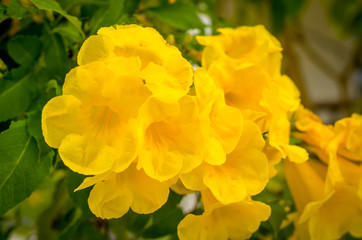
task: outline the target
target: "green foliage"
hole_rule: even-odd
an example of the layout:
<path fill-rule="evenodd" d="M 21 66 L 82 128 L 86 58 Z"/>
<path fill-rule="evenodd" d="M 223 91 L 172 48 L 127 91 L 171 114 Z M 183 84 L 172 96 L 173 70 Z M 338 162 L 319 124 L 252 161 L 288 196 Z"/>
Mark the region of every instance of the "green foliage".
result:
<path fill-rule="evenodd" d="M 7 9 L 4 5 L 0 4 L 0 23 L 7 19 L 8 17 L 7 13 L 6 15 Z"/>
<path fill-rule="evenodd" d="M 291 221 L 288 221 L 288 215 L 295 213 L 295 209 L 292 197 L 288 189 L 287 184 L 285 180 L 284 173 L 283 163 L 279 163 L 276 167 L 278 171 L 278 174 L 269 180 L 265 190 L 256 196 L 253 197 L 254 200 L 260 201 L 267 204 L 271 207 L 271 215 L 269 219 L 265 222 L 261 224 L 260 231 L 254 234 L 253 238 L 258 239 L 265 235 L 264 237 L 272 233 L 275 239 L 286 239 L 292 235 L 294 227 Z"/>
<path fill-rule="evenodd" d="M 12 18 L 18 19 L 22 19 L 25 14 L 27 11 L 27 10 L 23 5 L 22 6 L 18 0 L 11 0 L 11 1 L 7 9 L 7 14 Z"/>
<path fill-rule="evenodd" d="M 39 57 L 42 46 L 41 40 L 37 39 L 39 38 L 26 36 L 18 35 L 10 40 L 7 45 L 8 54 L 10 55 L 15 62 L 24 67 L 33 67 Z"/>
<path fill-rule="evenodd" d="M 180 0 L 173 4 L 165 3 L 155 8 L 151 8 L 146 11 L 154 15 L 162 21 L 176 28 L 176 29 L 185 30 L 197 28 L 203 28 L 203 24 L 199 18 L 197 14 L 197 10 L 192 2 L 188 0 Z"/>
<path fill-rule="evenodd" d="M 348 1 L 340 0 L 323 0 L 324 5 L 327 11 L 327 14 L 330 20 L 333 24 L 335 28 L 340 34 L 347 35 L 354 35 L 360 37 L 362 36 L 362 30 L 361 26 L 362 18 L 362 2 L 358 0 L 352 0 Z"/>
<path fill-rule="evenodd" d="M 5 79 L 0 82 L 0 121 L 5 121 L 11 119 L 15 117 L 26 110 L 29 106 L 33 98 L 34 86 L 33 79 L 32 75 L 27 75 L 19 79 L 21 80 L 16 81 L 12 79 Z"/>
<path fill-rule="evenodd" d="M 45 69 L 52 78 L 55 78 L 60 81 L 63 81 L 65 75 L 69 70 L 70 66 L 68 58 L 65 50 L 65 46 L 63 40 L 60 35 L 56 33 L 52 34 L 51 32 L 46 32 L 45 35 L 46 38 L 44 42 L 44 51 Z"/>
<path fill-rule="evenodd" d="M 305 0 L 295 0 L 291 1 L 287 0 L 272 0 L 271 3 L 271 8 L 270 6 L 272 21 L 272 29 L 275 34 L 279 34 L 283 29 L 285 26 L 287 20 L 296 18 L 300 12 L 301 9 L 304 5 Z"/>
<path fill-rule="evenodd" d="M 60 14 L 73 24 L 76 29 L 84 36 L 84 34 L 81 27 L 81 22 L 75 17 L 70 15 L 60 7 L 60 5 L 56 2 L 52 0 L 31 0 L 38 9 L 43 10 L 53 11 L 58 13 Z"/>
<path fill-rule="evenodd" d="M 26 121 L 18 121 L 11 124 L 9 129 L 0 134 L 0 150 L 1 154 L 0 159 L 2 166 L 0 170 L 0 214 L 3 214 L 30 195 L 40 184 L 49 171 L 52 154 L 47 155 L 41 159 L 35 139 L 28 134 L 27 130 Z"/>
<path fill-rule="evenodd" d="M 172 234 L 176 234 L 177 230 L 177 226 L 179 222 L 183 219 L 183 215 L 182 211 L 178 206 L 181 200 L 182 196 L 178 195 L 174 192 L 170 192 L 169 198 L 166 204 L 159 209 L 159 210 L 152 214 L 152 224 L 144 230 L 143 235 L 146 238 L 156 238 L 161 237 L 165 235 Z"/>
<path fill-rule="evenodd" d="M 125 4 L 124 5 L 125 0 L 110 0 L 108 4 L 105 6 L 96 11 L 93 18 L 91 18 L 90 23 L 90 32 L 91 34 L 95 34 L 100 27 L 103 27 L 112 25 L 117 23 L 118 21 L 122 16 L 124 12 Z"/>

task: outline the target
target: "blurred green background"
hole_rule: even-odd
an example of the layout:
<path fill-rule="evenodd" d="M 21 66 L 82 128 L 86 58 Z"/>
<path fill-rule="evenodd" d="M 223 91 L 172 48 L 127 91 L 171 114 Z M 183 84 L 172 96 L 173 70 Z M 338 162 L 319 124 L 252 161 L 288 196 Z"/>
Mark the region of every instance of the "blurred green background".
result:
<path fill-rule="evenodd" d="M 175 228 L 186 212 L 200 213 L 202 209 L 196 204 L 198 196 L 189 197 L 189 202 L 183 202 L 180 206 L 194 206 L 188 210 L 179 206 L 182 197 L 172 193 L 167 204 L 154 214 L 138 215 L 130 212 L 120 219 L 108 221 L 93 217 L 87 205 L 87 199 L 90 189 L 74 193 L 74 189 L 81 183 L 84 177 L 70 171 L 63 165 L 56 152 L 45 144 L 41 134 L 40 121 L 41 109 L 50 98 L 60 94 L 65 75 L 70 69 L 76 66 L 76 56 L 81 45 L 88 36 L 95 34 L 100 27 L 118 24 L 138 24 L 156 28 L 170 44 L 176 45 L 187 59 L 195 66 L 199 66 L 202 47 L 195 41 L 194 34 L 216 34 L 218 28 L 262 24 L 281 41 L 283 48 L 283 71 L 293 79 L 300 90 L 303 104 L 317 113 L 325 123 L 331 123 L 354 112 L 362 113 L 362 1 L 356 0 L 128 0 L 2 0 L 0 6 L 0 132 L 0 160 L 3 167 L 0 168 L 0 239 L 177 239 Z M 282 176 L 276 176 L 269 184 L 266 190 L 256 198 L 272 205 L 273 215 L 254 235 L 252 239 L 284 239 L 292 234 L 293 226 L 286 218 L 293 210 L 293 203 Z M 11 175 L 11 185 L 1 175 L 7 173 L 6 156 L 1 151 L 15 141 L 24 144 L 29 139 L 33 154 L 19 164 L 15 172 L 22 168 L 27 169 L 21 177 L 15 174 Z"/>

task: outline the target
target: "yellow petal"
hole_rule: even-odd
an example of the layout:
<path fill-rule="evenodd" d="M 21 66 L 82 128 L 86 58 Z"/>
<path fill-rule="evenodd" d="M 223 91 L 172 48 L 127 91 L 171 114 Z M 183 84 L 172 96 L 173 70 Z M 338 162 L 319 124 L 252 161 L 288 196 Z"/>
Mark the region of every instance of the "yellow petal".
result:
<path fill-rule="evenodd" d="M 94 61 L 102 60 L 109 56 L 113 55 L 113 50 L 114 46 L 110 40 L 108 38 L 97 35 L 93 35 L 95 36 L 91 36 L 86 40 L 85 40 L 80 49 L 78 55 L 77 60 L 79 65 L 84 65 L 90 63 Z"/>
<path fill-rule="evenodd" d="M 227 204 L 242 201 L 248 195 L 254 195 L 263 190 L 268 180 L 268 165 L 266 156 L 259 150 L 251 148 L 235 153 L 228 154 L 226 163 L 220 166 L 212 167 L 206 175 L 204 179 L 204 183 L 211 191 L 218 200 L 224 204 Z"/>
<path fill-rule="evenodd" d="M 183 183 L 180 178 L 179 178 L 177 182 L 171 186 L 171 189 L 175 192 L 180 195 L 185 195 L 195 192 L 192 190 L 187 189 Z"/>
<path fill-rule="evenodd" d="M 362 231 L 361 227 L 362 221 L 362 203 L 360 199 L 352 189 L 344 185 L 343 187 L 339 188 L 327 195 L 320 201 L 316 202 L 312 202 L 306 206 L 300 221 L 310 218 L 309 223 L 309 231 L 312 239 L 338 239 L 348 232 L 355 237 L 359 238 L 362 237 Z"/>
<path fill-rule="evenodd" d="M 61 144 L 59 148 L 59 153 L 65 165 L 74 171 L 86 175 L 94 175 L 103 173 L 110 169 L 117 158 L 117 150 L 112 147 L 103 144 L 87 137 L 79 135 L 73 134 L 68 134 L 64 139 Z"/>
<path fill-rule="evenodd" d="M 117 137 L 119 138 L 114 140 L 114 146 L 116 146 L 117 150 L 117 157 L 112 167 L 112 171 L 119 173 L 126 169 L 136 158 L 138 154 L 140 145 L 139 144 L 139 139 L 135 130 L 137 127 L 136 122 L 130 122 L 127 128 L 125 128 L 123 134 L 122 134 Z"/>
<path fill-rule="evenodd" d="M 224 224 L 227 230 L 229 239 L 233 240 L 242 239 L 247 239 L 251 237 L 252 233 L 258 230 L 261 221 L 266 221 L 269 217 L 271 213 L 271 210 L 269 206 L 261 202 L 253 201 L 243 201 L 238 203 L 232 204 L 228 206 L 217 208 L 219 209 L 214 210 L 214 214 L 222 217 L 222 224 Z"/>
<path fill-rule="evenodd" d="M 188 66 L 181 69 L 186 73 L 182 73 L 179 69 L 171 69 L 174 71 L 178 70 L 181 72 L 171 73 L 168 70 L 168 69 L 163 66 L 157 65 L 153 63 L 149 63 L 146 68 L 142 71 L 141 76 L 145 81 L 145 86 L 157 97 L 172 101 L 176 101 L 183 96 L 187 94 L 192 83 L 192 70 L 191 65 L 185 65 Z M 182 61 L 187 61 L 179 57 L 179 62 L 180 60 L 179 67 L 186 64 Z M 181 74 L 181 78 L 180 75 L 175 74 Z M 178 59 L 174 59 L 175 61 Z"/>
<path fill-rule="evenodd" d="M 93 188 L 88 199 L 88 203 L 91 211 L 98 217 L 107 219 L 114 218 L 118 218 L 122 216 L 127 213 L 131 204 L 133 196 L 129 189 L 120 181 L 119 177 L 115 174 L 111 174 L 111 175 L 106 181 L 97 183 Z"/>
<path fill-rule="evenodd" d="M 205 164 L 201 164 L 201 165 L 192 170 L 192 171 L 181 175 L 180 178 L 182 181 L 182 182 L 187 189 L 198 191 L 204 190 L 206 187 L 203 180 L 206 173 L 207 173 L 208 169 L 207 165 Z"/>
<path fill-rule="evenodd" d="M 73 96 L 67 95 L 58 96 L 50 100 L 44 107 L 42 113 L 42 129 L 45 140 L 49 146 L 54 148 L 58 148 L 62 140 L 69 134 L 75 133 L 76 134 L 82 134 L 84 130 L 81 119 L 81 103 L 78 99 Z"/>
<path fill-rule="evenodd" d="M 308 153 L 304 148 L 294 145 L 285 145 L 284 144 L 283 149 L 291 162 L 297 163 L 301 163 L 307 161 L 309 157 Z"/>
<path fill-rule="evenodd" d="M 233 151 L 239 151 L 240 149 L 249 148 L 254 148 L 262 150 L 264 148 L 265 142 L 261 133 L 257 125 L 251 121 L 249 120 L 244 120 L 243 124 L 242 133 L 239 142 L 236 147 L 237 148 Z"/>
<path fill-rule="evenodd" d="M 188 214 L 178 225 L 178 237 L 182 240 L 227 240 L 227 233 L 226 229 L 222 226 L 216 224 L 208 220 L 207 216 L 201 215 L 203 216 L 196 216 L 192 214 Z"/>
<path fill-rule="evenodd" d="M 320 200 L 323 196 L 324 184 L 324 177 L 325 179 L 327 169 L 326 166 L 315 160 L 311 160 L 298 164 L 286 160 L 284 163 L 284 170 L 288 186 L 291 192 L 297 208 L 298 212 L 302 212 L 305 207 L 309 202 L 314 201 Z"/>
<path fill-rule="evenodd" d="M 270 207 L 263 203 L 254 201 L 247 200 L 236 203 L 227 205 L 223 205 L 219 203 L 215 203 L 213 207 L 209 210 L 207 210 L 201 215 L 197 216 L 190 214 L 185 217 L 180 223 L 178 227 L 178 235 L 180 239 L 194 239 L 198 240 L 202 239 L 207 240 L 209 239 L 222 240 L 232 239 L 230 240 L 246 239 L 250 237 L 259 227 L 261 221 L 267 220 L 271 212 Z"/>
<path fill-rule="evenodd" d="M 127 172 L 126 178 L 128 183 L 128 188 L 130 188 L 133 194 L 133 201 L 131 205 L 132 210 L 137 213 L 144 214 L 148 214 L 153 212 L 160 208 L 167 201 L 169 193 L 169 185 L 166 183 L 162 183 L 147 176 L 142 170 L 138 171 L 135 166 L 131 166 Z"/>
<path fill-rule="evenodd" d="M 167 180 L 181 173 L 185 173 L 190 171 L 197 166 L 201 164 L 203 155 L 204 145 L 204 136 L 200 126 L 197 104 L 193 98 L 189 96 L 184 96 L 177 104 L 165 102 L 156 98 L 150 98 L 140 114 L 140 118 L 144 121 L 145 130 L 144 134 L 145 140 L 138 159 L 138 168 L 143 168 L 148 176 L 161 181 Z"/>
<path fill-rule="evenodd" d="M 107 172 L 105 173 L 91 177 L 89 177 L 85 178 L 81 185 L 77 187 L 74 191 L 75 192 L 89 187 L 105 180 L 108 179 L 108 178 L 110 174 L 111 173 Z"/>
<path fill-rule="evenodd" d="M 219 141 L 213 138 L 210 138 L 206 144 L 207 148 L 207 152 L 205 158 L 205 162 L 206 162 L 211 165 L 220 165 L 225 163 L 226 159 L 226 155 L 223 147 Z"/>
<path fill-rule="evenodd" d="M 220 107 L 211 115 L 210 120 L 211 124 L 210 125 L 213 134 L 215 135 L 222 145 L 226 153 L 230 153 L 235 147 L 239 141 L 241 134 L 243 125 L 243 121 L 241 113 L 238 109 L 225 105 Z"/>

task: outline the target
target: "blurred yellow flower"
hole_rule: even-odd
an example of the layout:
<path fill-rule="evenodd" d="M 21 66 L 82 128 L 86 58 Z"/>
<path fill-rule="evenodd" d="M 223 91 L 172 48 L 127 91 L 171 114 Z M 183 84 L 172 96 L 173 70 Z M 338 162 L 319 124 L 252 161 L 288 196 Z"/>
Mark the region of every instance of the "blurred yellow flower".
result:
<path fill-rule="evenodd" d="M 360 226 L 362 225 L 362 199 L 352 187 L 346 184 L 340 184 L 332 189 L 326 188 L 326 184 L 327 166 L 315 160 L 308 160 L 308 162 L 298 164 L 287 161 L 285 163 L 285 170 L 286 178 L 298 211 L 300 217 L 296 223 L 297 232 L 296 239 L 303 239 L 328 240 L 341 238 L 344 234 L 349 233 L 355 237 L 362 237 L 362 230 Z M 362 176 L 362 170 L 360 167 L 359 175 Z"/>
<path fill-rule="evenodd" d="M 362 237 L 361 224 L 362 226 L 362 165 L 360 160 L 361 134 L 362 119 L 359 115 L 355 114 L 350 118 L 342 119 L 336 122 L 334 126 L 328 125 L 324 125 L 319 118 L 308 110 L 302 107 L 297 111 L 296 118 L 296 126 L 299 131 L 293 135 L 303 140 L 307 145 L 309 151 L 316 154 L 322 161 L 313 160 L 311 159 L 304 163 L 297 164 L 286 161 L 284 165 L 286 177 L 287 181 L 297 207 L 298 212 L 300 216 L 297 225 L 296 237 L 303 239 L 336 239 L 341 238 L 344 234 L 349 233 L 355 237 Z"/>

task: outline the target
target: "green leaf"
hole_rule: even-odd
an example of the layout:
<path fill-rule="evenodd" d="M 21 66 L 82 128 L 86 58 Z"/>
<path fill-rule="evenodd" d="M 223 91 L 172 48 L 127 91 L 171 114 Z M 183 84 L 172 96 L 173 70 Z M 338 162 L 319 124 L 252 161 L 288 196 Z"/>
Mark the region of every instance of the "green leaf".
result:
<path fill-rule="evenodd" d="M 109 5 L 101 8 L 97 11 L 91 19 L 90 22 L 90 35 L 95 34 L 99 28 L 113 25 L 117 23 L 117 22 L 122 16 L 124 12 L 124 7 L 126 0 L 109 0 Z"/>
<path fill-rule="evenodd" d="M 58 3 L 52 0 L 31 0 L 31 1 L 38 9 L 43 10 L 52 11 L 56 12 L 60 14 L 64 17 L 75 26 L 75 28 L 79 31 L 83 38 L 84 37 L 85 37 L 81 27 L 81 23 L 78 18 L 75 17 L 70 15 L 64 10 L 62 9 Z"/>
<path fill-rule="evenodd" d="M 35 139 L 30 136 L 27 131 L 26 121 L 19 121 L 13 123 L 8 130 L 5 131 L 0 134 L 0 160 L 1 164 L 0 173 L 0 216 L 30 195 L 39 185 L 48 174 L 51 163 L 43 159 L 40 161 L 38 148 Z"/>
<path fill-rule="evenodd" d="M 172 4 L 164 4 L 156 8 L 151 8 L 146 11 L 154 15 L 162 21 L 176 28 L 184 31 L 189 29 L 198 28 L 203 28 L 204 26 L 197 14 L 196 8 L 192 2 L 188 0 L 179 0 Z"/>
<path fill-rule="evenodd" d="M 63 0 L 59 1 L 59 5 L 60 4 L 62 8 L 66 10 L 71 8 L 77 5 L 107 5 L 108 3 L 108 1 L 106 0 Z"/>
<path fill-rule="evenodd" d="M 62 24 L 64 25 L 59 25 L 56 27 L 52 29 L 53 34 L 54 33 L 58 33 L 64 38 L 68 39 L 72 42 L 81 42 L 82 39 L 80 34 L 79 33 L 72 25 L 68 24 Z"/>
<path fill-rule="evenodd" d="M 29 106 L 33 98 L 35 86 L 31 75 L 27 75 L 18 81 L 17 82 L 6 80 L 0 82 L 0 122 L 5 121 L 11 119 L 15 117 L 26 110 Z"/>
<path fill-rule="evenodd" d="M 9 18 L 7 14 L 6 15 L 7 9 L 4 5 L 0 3 L 0 23 L 7 19 L 8 18 Z"/>
<path fill-rule="evenodd" d="M 94 216 L 92 212 L 90 210 L 88 204 L 88 200 L 87 202 L 91 189 L 92 191 L 92 188 L 88 188 L 81 191 L 74 192 L 74 188 L 75 190 L 83 181 L 85 177 L 85 176 L 71 171 L 71 170 L 67 169 L 68 174 L 67 179 L 67 185 L 70 198 L 73 199 L 74 203 L 82 210 L 83 217 L 87 217 Z"/>
<path fill-rule="evenodd" d="M 272 26 L 272 30 L 274 34 L 279 34 L 282 30 L 284 27 L 285 23 L 286 11 L 286 7 L 284 3 L 284 0 L 272 0 L 271 2 L 271 6 L 270 11 L 271 9 Z"/>
<path fill-rule="evenodd" d="M 62 90 L 61 86 L 59 86 L 58 82 L 54 79 L 53 79 L 49 81 L 48 82 L 46 86 L 46 92 L 47 92 L 53 91 L 54 92 L 53 97 L 58 96 L 62 94 Z"/>
<path fill-rule="evenodd" d="M 143 237 L 148 238 L 155 238 L 163 236 L 168 234 L 177 233 L 177 226 L 184 216 L 182 210 L 177 206 L 179 203 L 182 197 L 171 191 L 167 203 L 162 207 L 154 213 L 152 215 L 152 225 L 143 232 Z"/>
<path fill-rule="evenodd" d="M 140 236 L 148 223 L 149 223 L 150 220 L 152 215 L 150 214 L 138 214 L 134 212 L 130 209 L 127 214 L 122 217 L 123 218 L 111 220 L 111 225 L 115 230 L 115 228 L 120 229 L 124 227 L 130 232 L 134 233 L 136 236 Z M 122 231 L 117 233 L 120 235 L 125 233 Z"/>
<path fill-rule="evenodd" d="M 23 36 L 16 36 L 9 41 L 7 45 L 8 52 L 14 61 L 21 65 L 25 66 L 29 66 L 33 67 L 33 66 L 36 62 L 40 54 L 41 49 L 42 45 L 39 39 L 35 37 Z"/>
<path fill-rule="evenodd" d="M 35 109 L 26 113 L 27 117 L 27 121 L 28 131 L 30 135 L 36 139 L 39 151 L 40 151 L 40 156 L 42 157 L 46 155 L 50 152 L 53 151 L 46 143 L 43 136 L 41 126 L 41 110 L 39 109 Z"/>
<path fill-rule="evenodd" d="M 17 0 L 11 0 L 10 4 L 9 4 L 7 9 L 7 13 L 11 18 L 22 19 L 25 14 L 27 11 L 27 9 Z"/>
<path fill-rule="evenodd" d="M 70 66 L 64 44 L 60 35 L 58 34 L 53 34 L 50 32 L 46 32 L 45 37 L 44 58 L 46 67 L 45 70 L 50 74 L 49 78 L 55 78 L 58 80 L 63 81 L 65 75 L 69 70 Z"/>
<path fill-rule="evenodd" d="M 75 224 L 81 215 L 80 210 L 75 209 L 73 203 L 68 194 L 66 180 L 67 179 L 63 178 L 57 183 L 55 190 L 52 197 L 52 204 L 40 214 L 37 220 L 37 231 L 39 239 L 56 239 L 60 233 L 65 232 Z"/>
<path fill-rule="evenodd" d="M 75 240 L 73 239 L 82 240 L 107 240 L 108 238 L 101 234 L 95 226 L 93 226 L 88 222 L 83 221 L 83 222 L 73 226 L 70 230 L 74 230 L 73 231 L 69 231 L 62 234 L 58 236 L 58 239 L 63 240 Z"/>

